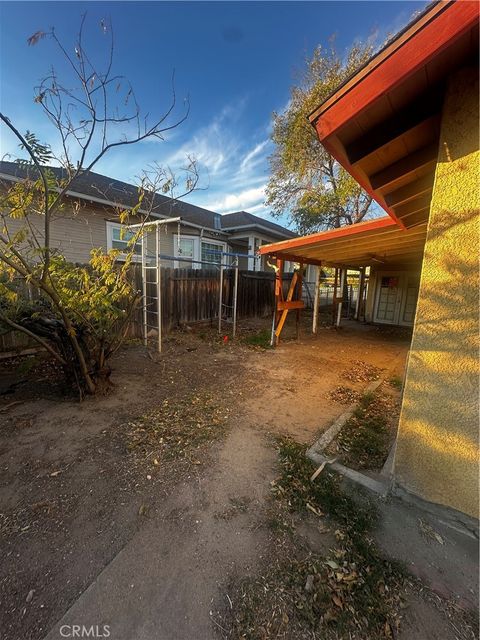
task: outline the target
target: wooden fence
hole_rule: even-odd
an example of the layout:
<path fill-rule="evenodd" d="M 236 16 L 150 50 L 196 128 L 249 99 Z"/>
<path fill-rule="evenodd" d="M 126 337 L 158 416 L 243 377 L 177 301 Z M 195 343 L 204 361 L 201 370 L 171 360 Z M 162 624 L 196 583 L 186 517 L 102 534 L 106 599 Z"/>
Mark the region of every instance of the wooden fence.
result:
<path fill-rule="evenodd" d="M 217 269 L 161 268 L 161 290 L 162 330 L 168 332 L 176 327 L 197 322 L 216 321 L 218 317 L 220 277 Z M 256 272 L 239 270 L 236 318 L 261 317 L 272 314 L 274 301 L 274 276 L 272 272 Z M 234 277 L 234 269 L 225 269 L 223 280 L 223 318 L 229 318 L 233 315 Z M 147 298 L 148 306 L 147 323 L 151 328 L 157 325 L 156 313 L 157 309 L 156 301 L 152 300 L 156 297 L 156 271 L 152 270 L 147 272 Z M 132 324 L 132 335 L 140 336 L 142 331 L 142 311 L 138 310 Z M 134 274 L 136 287 L 141 289 L 142 283 L 140 270 L 136 269 Z"/>
<path fill-rule="evenodd" d="M 167 268 L 163 267 L 161 271 L 162 311 L 162 331 L 169 332 L 177 327 L 198 322 L 216 322 L 218 318 L 219 292 L 220 281 L 218 269 Z M 237 319 L 269 316 L 273 313 L 274 297 L 274 272 L 256 272 L 239 270 L 237 305 Z M 0 353 L 21 351 L 38 345 L 23 334 L 13 331 L 0 335 Z M 234 269 L 225 269 L 223 281 L 223 318 L 231 318 L 233 313 L 234 277 Z M 129 337 L 143 337 L 143 309 L 139 308 L 132 319 L 129 332 Z M 323 310 L 333 305 L 333 287 L 320 287 L 319 305 Z M 148 270 L 147 299 L 156 297 L 156 270 Z M 303 297 L 307 308 L 312 307 L 314 292 L 314 282 L 304 285 Z M 142 291 L 142 277 L 140 265 L 133 265 L 131 272 L 133 283 L 138 290 Z M 148 308 L 147 323 L 150 327 L 157 327 L 156 301 L 152 301 Z M 283 280 L 284 292 L 286 296 L 292 274 L 285 274 Z M 356 292 L 350 287 L 348 310 L 349 315 L 351 304 L 355 301 Z M 39 295 L 29 286 L 28 291 L 29 297 Z"/>
<path fill-rule="evenodd" d="M 198 322 L 214 322 L 218 319 L 219 287 L 220 282 L 218 269 L 185 269 L 162 268 L 161 273 L 162 309 L 162 330 L 166 332 L 183 325 Z M 239 271 L 237 306 L 237 317 L 240 318 L 270 315 L 273 311 L 274 295 L 274 274 L 270 272 Z M 21 351 L 38 345 L 24 334 L 12 331 L 0 336 L 0 353 Z M 234 269 L 225 269 L 223 281 L 223 316 L 227 318 L 231 316 L 233 311 Z M 142 309 L 138 308 L 133 318 L 128 332 L 130 337 L 141 337 L 143 333 Z M 156 297 L 155 270 L 148 270 L 147 298 Z M 140 265 L 133 265 L 131 269 L 132 278 L 136 289 L 142 291 L 142 278 Z M 149 307 L 147 322 L 149 326 L 157 326 L 155 301 Z M 38 296 L 29 289 L 28 296 Z"/>

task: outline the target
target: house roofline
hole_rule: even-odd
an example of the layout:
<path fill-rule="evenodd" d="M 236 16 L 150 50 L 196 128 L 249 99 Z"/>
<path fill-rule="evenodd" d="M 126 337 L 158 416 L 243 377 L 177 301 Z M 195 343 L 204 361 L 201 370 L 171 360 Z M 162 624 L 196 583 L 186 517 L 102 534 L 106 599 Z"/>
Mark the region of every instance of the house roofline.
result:
<path fill-rule="evenodd" d="M 282 231 L 275 229 L 270 228 L 260 224 L 252 223 L 253 224 L 242 225 L 238 225 L 230 227 L 222 227 L 225 231 L 230 232 L 234 232 L 238 230 L 245 230 L 254 228 L 255 229 L 260 229 L 267 232 L 271 235 L 277 235 L 282 236 L 286 235 Z M 289 233 L 293 233 L 287 229 L 285 230 Z"/>
<path fill-rule="evenodd" d="M 67 190 L 64 195 L 75 198 L 79 198 L 83 200 L 111 207 L 131 210 L 135 207 L 123 204 L 74 191 L 70 190 Z M 188 226 L 217 234 L 228 235 L 225 231 L 211 228 L 196 224 L 181 218 L 181 223 Z M 11 182 L 22 182 L 25 178 L 2 173 L 0 171 L 0 179 L 4 179 Z M 158 219 L 166 219 L 170 216 L 153 212 L 149 212 L 143 209 L 139 209 L 139 213 L 140 213 L 154 217 Z M 61 191 L 57 188 L 55 188 L 56 192 Z"/>

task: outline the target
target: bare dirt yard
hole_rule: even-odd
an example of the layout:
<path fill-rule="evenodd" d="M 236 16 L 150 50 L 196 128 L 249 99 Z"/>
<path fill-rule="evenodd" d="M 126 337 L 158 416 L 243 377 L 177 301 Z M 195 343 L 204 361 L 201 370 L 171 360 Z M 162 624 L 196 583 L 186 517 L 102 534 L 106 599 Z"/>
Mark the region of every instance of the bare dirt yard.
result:
<path fill-rule="evenodd" d="M 470 553 L 477 543 L 440 527 L 408 506 L 386 503 L 378 504 L 361 494 L 357 499 L 326 471 L 310 483 L 312 469 L 303 452 L 377 377 L 395 389 L 401 380 L 409 344 L 409 333 L 350 324 L 338 331 L 323 326 L 314 338 L 304 326 L 299 340 L 293 340 L 293 326 L 277 350 L 266 349 L 269 321 L 243 321 L 236 341 L 218 336 L 212 327 L 189 327 L 170 335 L 160 356 L 138 344 L 129 344 L 115 357 L 112 394 L 82 401 L 65 393 L 54 368 L 40 356 L 3 362 L 0 366 L 0 627 L 3 640 L 61 639 L 76 625 L 95 628 L 95 637 L 101 637 L 106 624 L 111 640 L 208 640 L 218 638 L 367 638 L 475 638 L 476 567 Z"/>

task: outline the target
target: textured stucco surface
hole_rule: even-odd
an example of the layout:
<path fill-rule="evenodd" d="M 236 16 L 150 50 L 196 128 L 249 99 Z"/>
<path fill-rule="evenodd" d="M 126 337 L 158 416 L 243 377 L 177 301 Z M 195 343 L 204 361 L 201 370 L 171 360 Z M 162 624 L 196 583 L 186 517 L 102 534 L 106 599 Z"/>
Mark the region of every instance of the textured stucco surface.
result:
<path fill-rule="evenodd" d="M 414 333 L 407 372 L 395 461 L 395 477 L 397 483 L 426 500 L 447 506 L 474 517 L 478 516 L 478 437 L 479 421 L 478 350 L 479 284 L 478 280 L 480 155 L 478 149 L 478 69 L 463 69 L 450 79 L 442 114 L 441 135 Z"/>

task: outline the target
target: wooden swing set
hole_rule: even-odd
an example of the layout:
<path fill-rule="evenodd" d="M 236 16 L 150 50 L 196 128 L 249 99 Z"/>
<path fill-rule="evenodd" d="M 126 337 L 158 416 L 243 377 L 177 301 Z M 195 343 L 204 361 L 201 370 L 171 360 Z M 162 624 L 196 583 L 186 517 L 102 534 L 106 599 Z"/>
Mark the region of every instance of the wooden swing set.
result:
<path fill-rule="evenodd" d="M 281 334 L 285 324 L 289 311 L 295 311 L 296 315 L 296 329 L 297 339 L 299 336 L 301 312 L 305 307 L 305 304 L 302 298 L 303 288 L 303 279 L 306 263 L 294 261 L 295 265 L 295 269 L 286 296 L 284 296 L 283 283 L 285 260 L 289 256 L 284 256 L 281 258 L 276 258 L 275 264 L 268 263 L 275 271 L 275 303 L 272 322 L 271 340 L 270 342 L 271 346 L 275 346 L 279 343 Z M 310 260 L 307 262 L 318 266 L 317 273 L 315 308 L 319 305 L 317 301 L 321 261 Z"/>

